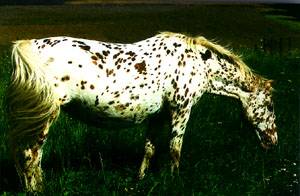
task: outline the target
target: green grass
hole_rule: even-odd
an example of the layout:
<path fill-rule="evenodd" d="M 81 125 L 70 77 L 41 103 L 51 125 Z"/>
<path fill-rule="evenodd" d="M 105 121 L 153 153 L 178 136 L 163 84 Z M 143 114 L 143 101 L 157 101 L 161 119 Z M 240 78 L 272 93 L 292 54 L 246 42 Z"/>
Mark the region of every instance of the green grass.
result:
<path fill-rule="evenodd" d="M 77 6 L 66 5 L 66 6 L 4 6 L 0 7 L 0 45 L 5 44 L 10 44 L 12 40 L 62 35 L 118 42 L 128 42 L 137 41 L 153 35 L 160 31 L 171 31 L 188 33 L 192 35 L 202 35 L 208 38 L 218 40 L 223 45 L 229 44 L 235 48 L 245 47 L 246 46 L 252 48 L 256 45 L 260 45 L 260 39 L 264 37 L 277 40 L 279 37 L 292 38 L 293 43 L 293 47 L 299 46 L 300 42 L 300 29 L 291 29 L 282 24 L 279 24 L 265 17 L 260 10 L 264 6 L 252 5 L 196 5 L 192 6 L 186 5 L 177 6 L 175 5 L 161 6 L 157 5 L 105 6 L 98 5 L 98 6 L 87 5 Z"/>
<path fill-rule="evenodd" d="M 279 23 L 289 27 L 291 29 L 298 29 L 300 28 L 300 24 L 299 22 L 295 22 L 294 20 L 295 18 L 290 16 L 286 16 L 274 15 L 270 15 L 268 16 L 267 17 L 267 18 L 275 21 Z"/>
<path fill-rule="evenodd" d="M 89 194 L 117 195 L 121 194 L 140 195 L 163 195 L 168 194 L 185 195 L 278 195 L 282 194 L 291 195 L 299 193 L 299 103 L 299 53 L 289 57 L 270 56 L 258 51 L 244 50 L 243 54 L 247 63 L 260 73 L 276 81 L 274 96 L 275 108 L 279 133 L 279 145 L 273 150 L 266 152 L 260 147 L 258 140 L 251 126 L 244 117 L 240 103 L 236 100 L 224 97 L 211 95 L 205 95 L 193 109 L 184 140 L 181 163 L 180 174 L 173 179 L 170 175 L 168 145 L 169 134 L 166 126 L 162 126 L 157 140 L 158 146 L 156 157 L 149 172 L 144 180 L 140 181 L 136 179 L 138 168 L 143 155 L 144 134 L 148 123 L 147 121 L 139 125 L 128 127 L 121 127 L 110 121 L 106 126 L 95 127 L 74 119 L 67 113 L 63 113 L 51 129 L 50 135 L 45 147 L 45 153 L 43 159 L 43 167 L 45 171 L 46 194 L 51 195 L 59 193 L 66 195 Z M 8 192 L 20 191 L 17 178 L 4 141 L 5 131 L 3 131 L 0 138 L 1 146 L 1 191 Z M 3 100 L 3 90 L 7 83 L 10 60 L 6 53 L 1 56 L 1 78 L 1 100 Z M 3 116 L 4 112 L 1 108 L 1 130 L 6 130 L 6 125 Z"/>

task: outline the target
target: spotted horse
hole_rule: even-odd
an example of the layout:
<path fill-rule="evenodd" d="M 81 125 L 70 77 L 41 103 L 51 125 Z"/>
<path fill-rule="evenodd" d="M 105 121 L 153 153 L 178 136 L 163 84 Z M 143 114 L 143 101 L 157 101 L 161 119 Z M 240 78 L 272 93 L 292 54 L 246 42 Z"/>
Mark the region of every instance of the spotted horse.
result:
<path fill-rule="evenodd" d="M 163 105 L 167 105 L 170 116 L 171 132 L 170 148 L 171 158 L 171 171 L 178 170 L 183 138 L 192 107 L 205 92 L 232 97 L 240 100 L 249 120 L 253 125 L 263 147 L 268 148 L 277 143 L 277 136 L 272 99 L 272 82 L 255 73 L 237 56 L 221 46 L 209 41 L 203 37 L 191 37 L 180 33 L 163 32 L 147 39 L 131 44 L 111 43 L 68 37 L 53 37 L 42 39 L 22 40 L 14 42 L 12 55 L 13 61 L 13 71 L 10 85 L 7 92 L 8 117 L 10 126 L 9 135 L 9 142 L 15 162 L 16 168 L 26 190 L 31 192 L 42 191 L 43 186 L 41 165 L 42 149 L 48 135 L 49 127 L 59 114 L 61 106 L 75 100 L 85 104 L 88 108 L 104 116 L 118 118 L 140 123 L 150 115 L 159 112 Z M 139 178 L 143 178 L 155 151 L 155 147 L 150 137 L 145 141 L 145 153 L 139 171 Z"/>

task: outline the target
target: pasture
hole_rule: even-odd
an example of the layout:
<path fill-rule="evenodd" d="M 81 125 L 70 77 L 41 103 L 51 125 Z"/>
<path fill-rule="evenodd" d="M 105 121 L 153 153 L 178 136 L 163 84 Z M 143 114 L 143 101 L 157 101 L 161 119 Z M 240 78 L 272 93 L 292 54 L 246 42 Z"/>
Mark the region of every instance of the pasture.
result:
<path fill-rule="evenodd" d="M 123 124 L 116 120 L 106 120 L 100 119 L 93 123 L 85 123 L 70 115 L 70 108 L 63 112 L 51 128 L 42 163 L 45 174 L 45 195 L 226 195 L 299 195 L 299 184 L 300 104 L 300 74 L 300 29 L 288 22 L 288 26 L 282 19 L 279 23 L 272 17 L 266 17 L 261 13 L 266 13 L 270 8 L 263 6 L 243 5 L 199 5 L 195 6 L 139 5 L 124 6 L 111 5 L 99 6 L 83 5 L 60 6 L 0 7 L 0 141 L 0 194 L 9 195 L 22 192 L 6 143 L 7 124 L 5 118 L 5 90 L 9 82 L 10 70 L 10 41 L 20 39 L 64 35 L 115 42 L 131 42 L 140 40 L 165 30 L 188 33 L 192 35 L 200 34 L 211 39 L 217 39 L 221 45 L 230 45 L 236 53 L 242 55 L 245 62 L 258 73 L 275 81 L 274 101 L 279 137 L 278 147 L 268 151 L 262 149 L 253 129 L 245 117 L 240 103 L 234 99 L 220 96 L 205 94 L 193 110 L 187 128 L 183 144 L 180 171 L 179 176 L 170 177 L 169 132 L 163 114 L 155 117 L 157 151 L 149 171 L 142 181 L 137 180 L 138 168 L 143 157 L 145 132 L 151 121 L 146 121 L 138 125 Z M 262 47 L 261 38 L 275 41 L 282 37 L 282 46 Z M 292 43 L 285 43 L 290 38 Z"/>

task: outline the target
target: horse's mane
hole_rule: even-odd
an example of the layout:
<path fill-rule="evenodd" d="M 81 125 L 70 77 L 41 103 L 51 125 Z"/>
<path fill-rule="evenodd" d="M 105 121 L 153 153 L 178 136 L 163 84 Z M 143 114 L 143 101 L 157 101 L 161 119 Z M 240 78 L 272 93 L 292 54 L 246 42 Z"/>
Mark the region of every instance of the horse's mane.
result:
<path fill-rule="evenodd" d="M 210 50 L 214 53 L 219 57 L 223 59 L 224 59 L 238 68 L 246 81 L 252 81 L 255 86 L 258 86 L 265 82 L 266 80 L 265 78 L 254 73 L 251 68 L 246 65 L 243 61 L 240 56 L 236 55 L 229 50 L 222 46 L 208 40 L 202 36 L 193 37 L 186 35 L 178 33 L 167 32 L 163 32 L 159 34 L 165 36 L 173 36 L 181 39 L 185 41 L 190 48 L 197 48 L 198 44 Z"/>

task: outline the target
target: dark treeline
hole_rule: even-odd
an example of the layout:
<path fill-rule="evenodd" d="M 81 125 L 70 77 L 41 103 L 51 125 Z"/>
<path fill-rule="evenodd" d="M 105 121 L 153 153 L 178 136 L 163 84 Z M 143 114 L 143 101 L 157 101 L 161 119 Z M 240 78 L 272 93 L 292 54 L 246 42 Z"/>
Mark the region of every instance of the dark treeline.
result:
<path fill-rule="evenodd" d="M 64 0 L 0 0 L 0 5 L 51 5 L 64 4 Z"/>

